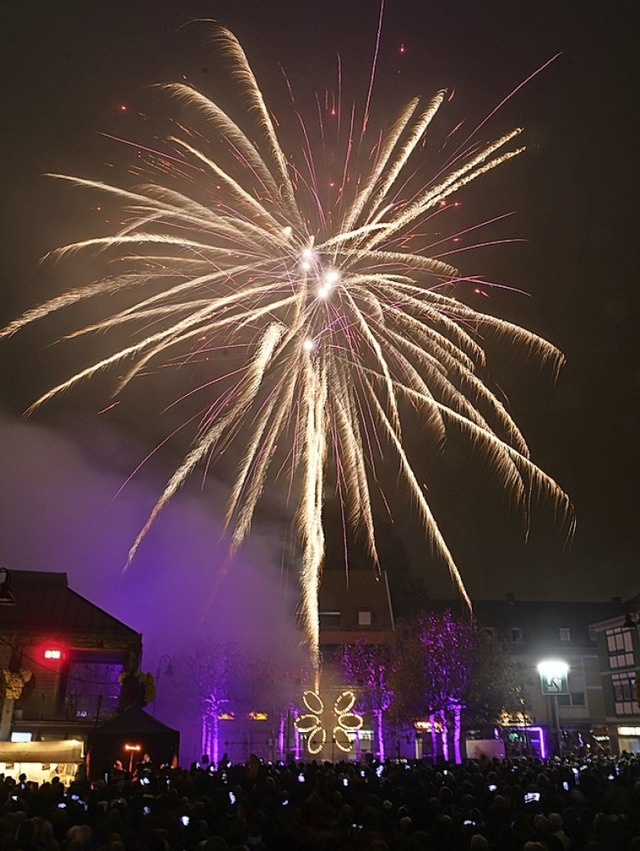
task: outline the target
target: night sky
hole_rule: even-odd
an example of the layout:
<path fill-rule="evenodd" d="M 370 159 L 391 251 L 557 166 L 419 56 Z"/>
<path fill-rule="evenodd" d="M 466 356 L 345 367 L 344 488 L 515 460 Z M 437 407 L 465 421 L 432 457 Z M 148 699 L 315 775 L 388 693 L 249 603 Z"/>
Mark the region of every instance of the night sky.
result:
<path fill-rule="evenodd" d="M 471 130 L 524 79 L 558 53 L 558 58 L 509 100 L 480 132 L 487 141 L 507 129 L 523 125 L 527 152 L 463 193 L 458 227 L 510 212 L 485 237 L 518 241 L 457 256 L 461 269 L 527 293 L 505 292 L 472 303 L 540 334 L 564 352 L 567 361 L 557 381 L 535 361 L 502 346 L 486 378 L 505 395 L 537 463 L 567 491 L 575 506 L 578 530 L 570 547 L 548 508 L 535 508 L 528 542 L 522 524 L 473 459 L 468 462 L 453 441 L 430 471 L 429 487 L 443 529 L 473 597 L 499 597 L 510 591 L 530 599 L 602 599 L 637 592 L 638 440 L 635 426 L 640 372 L 636 350 L 637 283 L 632 264 L 638 221 L 631 193 L 637 170 L 630 129 L 639 79 L 632 25 L 605 3 L 570 0 L 536 3 L 387 0 L 371 118 L 384 123 L 414 94 L 429 95 L 444 86 L 455 95 L 437 119 L 444 131 L 463 121 Z M 96 210 L 99 200 L 43 177 L 49 171 L 126 183 L 137 149 L 115 143 L 108 134 L 141 142 L 170 131 L 171 106 L 151 85 L 185 79 L 212 97 L 228 95 L 228 82 L 208 41 L 208 26 L 193 19 L 217 19 L 237 34 L 275 111 L 285 95 L 281 66 L 304 110 L 314 90 L 334 89 L 336 54 L 340 54 L 347 93 L 362 100 L 366 95 L 379 11 L 377 2 L 338 2 L 121 0 L 48 3 L 8 0 L 0 3 L 0 60 L 2 64 L 0 319 L 2 325 L 27 308 L 96 271 L 88 260 L 85 269 L 39 262 L 41 257 L 59 245 L 109 231 L 108 210 Z M 33 399 L 72 370 L 74 354 L 51 344 L 57 334 L 56 317 L 4 343 L 0 350 L 0 562 L 11 569 L 67 570 L 74 586 L 146 634 L 150 647 L 160 647 L 167 623 L 185 635 L 199 617 L 210 579 L 224 557 L 219 520 L 225 500 L 224 470 L 215 471 L 202 491 L 195 481 L 163 515 L 128 574 L 120 576 L 126 553 L 176 459 L 159 452 L 121 494 L 118 489 L 167 430 L 147 397 L 131 410 L 98 415 L 108 402 L 103 386 L 79 390 L 24 421 L 19 416 Z M 280 494 L 273 492 L 256 524 L 256 533 L 213 606 L 215 623 L 228 632 L 234 624 L 288 630 L 296 599 L 282 562 L 280 530 L 287 512 Z M 452 592 L 444 568 L 432 563 L 409 522 L 385 530 L 388 565 L 394 575 L 427 576 L 427 592 L 438 597 Z M 419 432 L 407 438 L 420 447 Z"/>

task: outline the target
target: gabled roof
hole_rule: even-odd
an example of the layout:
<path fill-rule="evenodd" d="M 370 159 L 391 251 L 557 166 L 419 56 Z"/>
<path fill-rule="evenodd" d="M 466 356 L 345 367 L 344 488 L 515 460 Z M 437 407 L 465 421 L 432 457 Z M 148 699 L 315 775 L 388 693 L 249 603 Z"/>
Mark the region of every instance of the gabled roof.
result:
<path fill-rule="evenodd" d="M 90 777 L 95 778 L 104 774 L 104 766 L 113 765 L 115 759 L 137 761 L 142 757 L 143 753 L 148 753 L 156 764 L 167 764 L 178 766 L 180 733 L 157 720 L 140 708 L 134 707 L 95 728 L 88 732 L 87 739 L 88 748 L 87 760 Z"/>
<path fill-rule="evenodd" d="M 12 632 L 32 633 L 42 631 L 53 631 L 58 635 L 100 632 L 118 636 L 129 641 L 140 642 L 140 634 L 79 594 L 69 587 L 66 573 L 37 571 L 10 570 L 9 573 L 15 604 L 2 606 L 1 610 L 0 627 L 3 633 Z"/>
<path fill-rule="evenodd" d="M 158 720 L 139 707 L 133 707 L 98 726 L 91 732 L 92 736 L 99 735 L 112 735 L 125 734 L 134 735 L 179 734 L 176 730 Z"/>

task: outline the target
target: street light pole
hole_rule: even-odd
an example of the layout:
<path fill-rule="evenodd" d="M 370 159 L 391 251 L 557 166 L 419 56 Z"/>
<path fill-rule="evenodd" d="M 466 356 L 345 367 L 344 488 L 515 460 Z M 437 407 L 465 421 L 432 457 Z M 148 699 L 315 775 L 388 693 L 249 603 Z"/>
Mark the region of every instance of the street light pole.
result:
<path fill-rule="evenodd" d="M 158 688 L 161 676 L 163 674 L 173 677 L 172 658 L 169 654 L 164 654 L 159 658 L 155 681 L 155 692 L 153 704 L 153 713 L 155 716 L 158 693 Z M 165 663 L 164 670 L 163 667 L 163 663 Z"/>
<path fill-rule="evenodd" d="M 552 706 L 552 711 L 547 714 L 551 716 L 550 720 L 554 730 L 555 752 L 559 757 L 562 753 L 562 740 L 559 715 L 558 695 L 569 695 L 568 678 L 569 666 L 566 661 L 555 659 L 542 660 L 538 665 L 541 683 L 541 693 L 547 696 L 548 706 Z"/>

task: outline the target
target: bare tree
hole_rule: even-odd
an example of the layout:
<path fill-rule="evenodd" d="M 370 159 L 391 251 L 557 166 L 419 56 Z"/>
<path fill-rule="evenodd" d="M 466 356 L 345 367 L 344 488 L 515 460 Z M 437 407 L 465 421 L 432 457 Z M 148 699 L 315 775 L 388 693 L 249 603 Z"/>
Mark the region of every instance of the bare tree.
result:
<path fill-rule="evenodd" d="M 514 687 L 515 680 L 506 656 L 496 641 L 474 622 L 453 617 L 450 611 L 423 614 L 411 625 L 400 630 L 391 679 L 396 694 L 395 709 L 400 716 L 406 719 L 426 716 L 431 722 L 433 732 L 440 729 L 442 752 L 446 759 L 449 754 L 449 733 L 453 730 L 454 759 L 461 760 L 460 740 L 462 713 L 477 723 L 491 723 L 496 721 L 502 710 L 513 706 L 515 698 Z"/>
<path fill-rule="evenodd" d="M 213 763 L 217 765 L 219 760 L 220 715 L 224 712 L 230 712 L 239 698 L 240 686 L 240 672 L 244 666 L 240 646 L 233 642 L 219 643 L 204 639 L 199 639 L 191 645 L 189 650 L 183 653 L 178 664 L 185 686 L 184 690 L 191 698 L 200 715 L 201 723 L 201 753 L 209 755 Z"/>
<path fill-rule="evenodd" d="M 376 730 L 379 758 L 382 763 L 385 758 L 384 725 L 384 716 L 392 702 L 394 694 L 389 681 L 392 653 L 389 647 L 384 645 L 372 645 L 361 638 L 356 644 L 343 646 L 338 652 L 338 661 L 347 682 L 357 687 L 360 709 L 372 713 L 376 720 Z"/>

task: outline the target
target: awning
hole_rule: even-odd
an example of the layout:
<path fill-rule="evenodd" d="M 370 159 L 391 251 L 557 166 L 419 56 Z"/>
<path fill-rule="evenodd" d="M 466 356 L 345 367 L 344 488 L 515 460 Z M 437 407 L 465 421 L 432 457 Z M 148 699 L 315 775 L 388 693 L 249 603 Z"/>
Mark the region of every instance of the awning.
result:
<path fill-rule="evenodd" d="M 60 740 L 28 742 L 0 742 L 0 762 L 9 763 L 77 763 L 82 761 L 83 744 L 80 740 Z"/>

